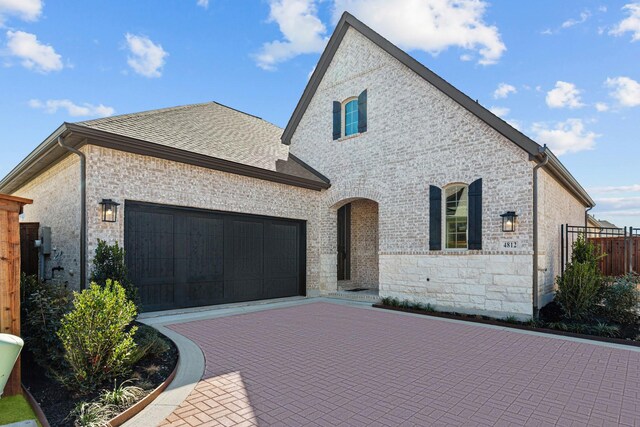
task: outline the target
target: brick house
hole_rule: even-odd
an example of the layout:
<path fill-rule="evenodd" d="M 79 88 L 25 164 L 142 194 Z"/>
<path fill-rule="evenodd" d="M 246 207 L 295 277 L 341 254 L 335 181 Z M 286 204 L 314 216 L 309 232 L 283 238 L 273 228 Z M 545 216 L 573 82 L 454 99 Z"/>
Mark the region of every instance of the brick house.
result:
<path fill-rule="evenodd" d="M 24 221 L 37 222 L 51 231 L 52 252 L 42 256 L 41 275 L 83 287 L 98 239 L 124 244 L 130 273 L 140 291 L 146 311 L 295 295 L 322 295 L 356 288 L 367 294 L 420 300 L 441 309 L 501 316 L 512 315 L 526 317 L 551 300 L 559 266 L 558 235 L 561 223 L 582 224 L 593 200 L 550 151 L 523 135 L 346 12 L 339 22 L 285 130 L 255 117 L 212 102 L 62 125 L 0 182 L 0 191 L 33 199 L 35 203 L 24 208 Z M 105 219 L 109 200 L 119 204 L 114 223 Z"/>

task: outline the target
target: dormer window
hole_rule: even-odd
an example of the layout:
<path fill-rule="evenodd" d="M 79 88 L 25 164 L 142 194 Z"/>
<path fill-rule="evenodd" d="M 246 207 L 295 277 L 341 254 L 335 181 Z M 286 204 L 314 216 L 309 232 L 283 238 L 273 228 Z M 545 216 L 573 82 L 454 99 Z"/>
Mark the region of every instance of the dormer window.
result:
<path fill-rule="evenodd" d="M 342 102 L 338 101 L 333 101 L 333 138 L 334 140 L 359 134 L 367 131 L 367 90 L 365 89 L 356 97 L 348 98 Z"/>
<path fill-rule="evenodd" d="M 349 136 L 358 133 L 358 102 L 357 98 L 347 102 L 344 106 L 344 121 L 345 125 L 344 130 L 344 136 Z"/>

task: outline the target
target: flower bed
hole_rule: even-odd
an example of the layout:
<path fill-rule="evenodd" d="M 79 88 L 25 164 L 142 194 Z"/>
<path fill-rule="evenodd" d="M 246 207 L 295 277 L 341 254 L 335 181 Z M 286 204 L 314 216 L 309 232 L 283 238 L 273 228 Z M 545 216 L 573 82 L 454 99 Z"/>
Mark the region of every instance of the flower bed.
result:
<path fill-rule="evenodd" d="M 73 414 L 82 403 L 100 403 L 100 398 L 106 389 L 100 389 L 88 394 L 83 395 L 75 393 L 62 386 L 61 383 L 50 377 L 41 366 L 35 362 L 31 354 L 25 349 L 22 360 L 23 382 L 40 406 L 51 426 L 75 426 L 77 416 Z M 121 385 L 124 381 L 133 380 L 131 383 L 144 391 L 126 407 L 131 407 L 144 398 L 167 380 L 174 370 L 178 359 L 178 350 L 171 340 L 160 334 L 161 339 L 166 343 L 167 349 L 164 353 L 143 358 L 133 367 L 131 374 L 126 377 L 116 379 L 116 385 Z M 119 413 L 126 411 L 125 407 L 110 407 L 105 410 L 112 410 L 108 415 L 109 420 L 116 415 L 115 410 Z M 145 325 L 137 324 L 141 331 L 153 329 Z"/>

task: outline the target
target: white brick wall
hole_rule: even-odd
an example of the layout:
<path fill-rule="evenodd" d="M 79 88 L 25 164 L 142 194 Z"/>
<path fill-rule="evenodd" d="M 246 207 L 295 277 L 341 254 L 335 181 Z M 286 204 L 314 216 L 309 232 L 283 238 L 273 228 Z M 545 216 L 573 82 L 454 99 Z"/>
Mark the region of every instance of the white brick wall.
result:
<path fill-rule="evenodd" d="M 333 186 L 321 196 L 321 258 L 326 260 L 321 267 L 321 289 L 335 290 L 335 236 L 335 204 L 344 199 L 364 197 L 379 202 L 380 286 L 382 295 L 392 294 L 413 297 L 417 294 L 433 299 L 441 306 L 531 314 L 532 252 L 532 163 L 525 152 L 379 48 L 353 29 L 349 29 L 292 139 L 291 152 L 330 178 Z M 447 255 L 428 252 L 429 209 L 428 202 L 428 185 L 444 186 L 454 182 L 470 183 L 479 178 L 483 178 L 483 250 Z M 368 92 L 368 131 L 361 135 L 340 141 L 332 141 L 332 103 L 358 94 L 365 88 Z M 519 219 L 517 233 L 502 233 L 500 214 L 510 210 L 518 211 Z M 517 267 L 498 275 L 476 266 L 499 265 L 502 256 L 518 259 Z M 401 268 L 408 258 L 434 260 L 432 266 L 416 265 L 410 272 Z M 502 253 L 503 239 L 517 240 L 519 248 L 516 252 Z M 496 292 L 508 293 L 511 288 L 518 290 L 513 300 L 498 302 Z M 450 293 L 435 289 L 435 285 L 449 287 Z M 432 281 L 423 281 L 428 276 L 437 277 Z"/>
<path fill-rule="evenodd" d="M 74 154 L 68 156 L 13 193 L 17 196 L 33 199 L 33 204 L 24 206 L 24 216 L 21 222 L 39 222 L 41 227 L 46 226 L 51 227 L 52 245 L 55 249 L 50 256 L 45 257 L 45 277 L 50 280 L 53 267 L 62 266 L 64 271 L 54 273 L 54 277 L 57 281 L 66 282 L 73 288 L 79 288 L 80 278 L 80 192 L 79 188 L 80 178 L 79 158 Z"/>

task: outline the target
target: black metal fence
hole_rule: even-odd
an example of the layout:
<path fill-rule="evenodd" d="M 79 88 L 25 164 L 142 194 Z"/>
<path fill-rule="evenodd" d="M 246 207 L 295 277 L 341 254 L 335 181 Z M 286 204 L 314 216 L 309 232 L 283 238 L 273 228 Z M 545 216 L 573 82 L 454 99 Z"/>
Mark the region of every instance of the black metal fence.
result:
<path fill-rule="evenodd" d="M 604 256 L 600 261 L 599 267 L 603 275 L 616 276 L 632 272 L 640 273 L 640 229 L 632 227 L 617 228 L 574 226 L 565 223 L 561 228 L 561 271 L 565 270 L 566 264 L 570 261 L 573 244 L 581 234 L 588 240 L 596 245 Z"/>

